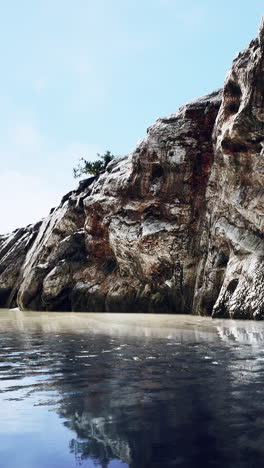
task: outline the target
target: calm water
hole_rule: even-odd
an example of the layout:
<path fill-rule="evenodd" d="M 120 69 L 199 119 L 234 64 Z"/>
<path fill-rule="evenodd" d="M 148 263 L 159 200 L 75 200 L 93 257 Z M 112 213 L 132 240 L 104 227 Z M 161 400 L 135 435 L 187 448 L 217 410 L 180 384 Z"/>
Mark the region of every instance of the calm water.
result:
<path fill-rule="evenodd" d="M 264 452 L 264 324 L 259 322 L 224 321 L 185 316 L 49 313 L 27 313 L 1 310 L 0 315 L 0 466 L 4 468 L 41 468 L 106 467 L 110 468 L 225 467 L 263 467 Z"/>

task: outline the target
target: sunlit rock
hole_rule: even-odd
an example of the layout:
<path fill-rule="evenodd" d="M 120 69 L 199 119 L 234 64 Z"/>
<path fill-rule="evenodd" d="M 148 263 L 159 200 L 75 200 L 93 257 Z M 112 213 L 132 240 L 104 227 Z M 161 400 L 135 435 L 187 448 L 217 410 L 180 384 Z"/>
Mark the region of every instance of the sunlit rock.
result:
<path fill-rule="evenodd" d="M 183 106 L 177 113 L 158 119 L 147 131 L 147 135 L 137 146 L 133 153 L 110 162 L 104 173 L 81 182 L 78 189 L 66 195 L 58 208 L 39 224 L 0 238 L 0 305 L 24 309 L 73 311 L 191 313 L 216 317 L 264 319 L 264 275 L 263 271 L 264 237 L 263 207 L 264 157 L 264 26 L 262 21 L 258 36 L 234 61 L 225 83 L 223 92 L 219 90 Z"/>
<path fill-rule="evenodd" d="M 250 43 L 249 47 L 238 55 L 234 61 L 225 83 L 222 102 L 214 130 L 215 158 L 210 177 L 206 196 L 207 206 L 207 221 L 204 234 L 205 257 L 200 261 L 199 274 L 195 296 L 195 309 L 198 313 L 211 314 L 215 317 L 249 318 L 264 319 L 264 270 L 263 266 L 264 244 L 264 116 L 264 73 L 263 34 L 264 26 L 262 22 L 258 38 Z"/>

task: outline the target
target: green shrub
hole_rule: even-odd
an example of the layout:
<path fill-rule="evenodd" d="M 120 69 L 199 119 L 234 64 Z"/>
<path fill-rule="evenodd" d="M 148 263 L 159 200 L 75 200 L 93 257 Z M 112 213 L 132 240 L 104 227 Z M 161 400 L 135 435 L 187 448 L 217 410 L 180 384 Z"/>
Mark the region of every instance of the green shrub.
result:
<path fill-rule="evenodd" d="M 99 159 L 93 162 L 88 161 L 83 158 L 80 159 L 77 167 L 73 169 L 73 174 L 75 178 L 81 177 L 83 175 L 92 174 L 90 175 L 98 176 L 100 173 L 105 171 L 106 167 L 110 161 L 114 159 L 115 157 L 110 151 L 106 151 L 103 155 L 101 155 L 97 153 L 97 156 Z"/>

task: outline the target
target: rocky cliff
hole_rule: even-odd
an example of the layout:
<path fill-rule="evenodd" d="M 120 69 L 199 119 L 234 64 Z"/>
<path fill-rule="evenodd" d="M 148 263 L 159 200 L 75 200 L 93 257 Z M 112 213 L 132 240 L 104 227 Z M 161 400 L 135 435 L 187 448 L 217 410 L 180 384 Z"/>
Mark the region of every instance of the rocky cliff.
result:
<path fill-rule="evenodd" d="M 59 205 L 42 222 L 0 237 L 0 305 L 6 307 L 18 306 L 22 309 L 177 313 L 191 313 L 221 317 L 264 319 L 264 241 L 263 237 L 264 191 L 264 27 L 262 23 L 258 37 L 234 61 L 225 83 L 224 88 L 184 106 L 175 114 L 159 119 L 147 131 L 147 136 L 138 145 L 133 153 L 112 161 L 100 176 L 82 181 L 77 189 L 64 197 Z"/>

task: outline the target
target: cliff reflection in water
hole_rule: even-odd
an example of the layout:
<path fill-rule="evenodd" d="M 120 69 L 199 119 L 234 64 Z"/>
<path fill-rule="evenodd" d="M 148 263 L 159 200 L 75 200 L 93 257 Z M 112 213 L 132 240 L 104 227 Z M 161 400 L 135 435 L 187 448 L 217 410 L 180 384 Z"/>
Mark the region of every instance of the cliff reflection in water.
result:
<path fill-rule="evenodd" d="M 47 405 L 47 410 L 54 407 L 64 426 L 70 429 L 68 449 L 84 467 L 89 459 L 103 467 L 127 466 L 134 468 L 179 466 L 183 467 L 214 466 L 240 467 L 261 466 L 264 454 L 263 438 L 264 420 L 263 398 L 264 324 L 255 322 L 213 321 L 207 318 L 183 316 L 159 316 L 91 314 L 27 313 L 14 311 L 0 314 L 1 352 L 1 390 L 3 399 L 16 400 L 18 407 L 27 399 L 33 399 L 34 405 Z M 75 466 L 74 457 L 71 463 L 63 467 Z M 38 468 L 44 466 L 38 461 Z"/>

